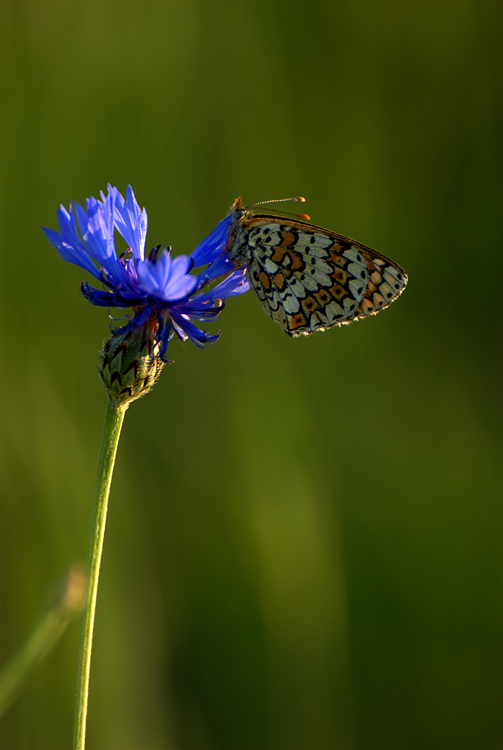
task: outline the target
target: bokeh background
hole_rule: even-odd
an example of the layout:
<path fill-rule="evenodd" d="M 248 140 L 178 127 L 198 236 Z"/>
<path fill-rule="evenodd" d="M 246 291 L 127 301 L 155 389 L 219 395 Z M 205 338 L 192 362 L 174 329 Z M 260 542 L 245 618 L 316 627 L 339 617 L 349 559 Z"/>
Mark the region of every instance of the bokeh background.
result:
<path fill-rule="evenodd" d="M 231 300 L 213 330 L 223 329 L 219 342 L 203 351 L 175 341 L 168 352 L 174 360 L 150 396 L 134 404 L 127 414 L 112 491 L 98 607 L 88 730 L 88 750 L 495 750 L 503 747 L 500 385 L 502 216 L 503 4 L 498 2 L 346 1 L 31 2 L 2 0 L 1 5 L 1 241 L 3 328 L 2 664 L 17 652 L 51 604 L 55 590 L 71 564 L 86 557 L 93 483 L 107 397 L 96 375 L 98 350 L 109 329 L 106 310 L 90 306 L 78 292 L 86 273 L 63 262 L 40 231 L 40 224 L 55 228 L 58 204 L 99 194 L 109 181 L 123 191 L 129 182 L 149 214 L 148 247 L 161 243 L 187 254 L 210 232 L 239 193 L 246 203 L 301 194 L 314 222 L 364 242 L 401 263 L 411 276 L 408 290 L 388 311 L 361 324 L 290 341 L 251 294 Z M 0 726 L 3 750 L 68 750 L 71 744 L 79 627 L 74 622 Z"/>

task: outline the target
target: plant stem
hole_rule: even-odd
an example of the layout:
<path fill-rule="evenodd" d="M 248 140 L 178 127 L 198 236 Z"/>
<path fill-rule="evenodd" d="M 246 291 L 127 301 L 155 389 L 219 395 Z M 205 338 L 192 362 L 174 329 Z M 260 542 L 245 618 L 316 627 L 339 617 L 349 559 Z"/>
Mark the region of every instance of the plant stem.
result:
<path fill-rule="evenodd" d="M 74 750 L 85 750 L 85 741 L 91 658 L 95 615 L 99 576 L 106 522 L 109 495 L 117 449 L 127 405 L 117 403 L 109 400 L 107 409 L 96 478 L 94 502 L 88 560 L 88 584 L 86 602 L 82 622 L 80 643 L 74 739 Z"/>
<path fill-rule="evenodd" d="M 7 710 L 20 694 L 39 665 L 46 657 L 64 633 L 69 623 L 80 615 L 83 609 L 85 588 L 85 576 L 83 567 L 77 564 L 72 567 L 68 575 L 64 590 L 58 600 L 45 616 L 21 650 L 16 654 L 2 670 L 0 674 L 0 717 Z"/>

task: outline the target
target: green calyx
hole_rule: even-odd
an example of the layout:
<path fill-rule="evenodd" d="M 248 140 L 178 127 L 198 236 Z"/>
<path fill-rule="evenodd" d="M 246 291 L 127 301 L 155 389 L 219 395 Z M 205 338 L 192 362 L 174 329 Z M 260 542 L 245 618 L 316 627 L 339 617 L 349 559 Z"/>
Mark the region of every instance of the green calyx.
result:
<path fill-rule="evenodd" d="M 151 390 L 158 378 L 165 364 L 159 356 L 160 347 L 156 337 L 156 331 L 158 327 L 156 317 L 152 316 L 142 326 L 130 329 L 123 333 L 119 332 L 104 341 L 103 348 L 100 357 L 99 374 L 108 391 L 111 401 L 124 406 L 146 394 Z"/>

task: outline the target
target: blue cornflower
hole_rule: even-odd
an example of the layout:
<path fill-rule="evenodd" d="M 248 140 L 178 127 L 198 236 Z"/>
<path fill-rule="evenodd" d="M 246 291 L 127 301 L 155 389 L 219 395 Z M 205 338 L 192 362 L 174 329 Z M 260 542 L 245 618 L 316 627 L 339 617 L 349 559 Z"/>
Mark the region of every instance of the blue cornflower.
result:
<path fill-rule="evenodd" d="M 109 184 L 107 197 L 101 192 L 101 199 L 87 198 L 85 210 L 80 204 L 70 204 L 69 211 L 62 205 L 57 213 L 60 232 L 42 228 L 63 259 L 85 269 L 104 285 L 105 290 L 99 290 L 83 282 L 80 289 L 89 302 L 101 306 L 133 309 L 134 317 L 119 330 L 120 334 L 144 326 L 149 321 L 155 320 L 155 339 L 159 354 L 163 361 L 169 340 L 176 334 L 182 340 L 190 339 L 199 347 L 217 340 L 220 334 L 211 335 L 197 326 L 193 321 L 211 321 L 216 319 L 223 308 L 225 299 L 245 292 L 250 288 L 243 268 L 235 269 L 225 250 L 232 222 L 231 215 L 222 220 L 213 231 L 189 256 L 183 255 L 172 258 L 170 247 L 162 250 L 159 244 L 145 259 L 145 246 L 148 220 L 145 209 L 141 210 L 129 185 L 126 201 L 117 189 Z M 125 239 L 129 249 L 121 255 L 117 255 L 114 239 L 115 229 Z M 225 276 L 214 288 L 206 289 L 211 283 Z M 199 274 L 192 273 L 193 268 L 206 266 Z"/>

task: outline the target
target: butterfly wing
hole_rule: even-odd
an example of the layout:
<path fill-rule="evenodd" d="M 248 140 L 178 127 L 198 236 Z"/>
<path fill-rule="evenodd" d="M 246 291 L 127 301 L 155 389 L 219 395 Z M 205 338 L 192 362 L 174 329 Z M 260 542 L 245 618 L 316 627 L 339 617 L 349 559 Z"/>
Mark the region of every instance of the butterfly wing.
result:
<path fill-rule="evenodd" d="M 282 326 L 286 333 L 294 337 L 346 324 L 377 313 L 392 303 L 403 291 L 407 283 L 407 276 L 399 265 L 369 248 L 348 238 L 317 226 L 270 215 L 257 215 L 244 221 L 241 227 L 241 243 L 246 245 L 247 273 L 251 286 L 262 302 L 267 313 Z"/>

